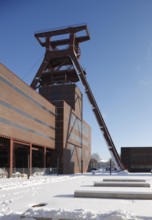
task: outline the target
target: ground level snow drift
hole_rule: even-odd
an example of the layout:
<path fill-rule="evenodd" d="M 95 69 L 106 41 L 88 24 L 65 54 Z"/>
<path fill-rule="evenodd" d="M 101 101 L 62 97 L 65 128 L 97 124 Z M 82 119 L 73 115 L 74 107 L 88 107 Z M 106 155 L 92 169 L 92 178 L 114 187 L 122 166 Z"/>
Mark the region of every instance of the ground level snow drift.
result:
<path fill-rule="evenodd" d="M 74 191 L 82 189 L 92 190 L 99 190 L 99 188 L 94 188 L 93 184 L 96 181 L 101 181 L 105 178 L 122 178 L 122 175 L 114 174 L 110 177 L 109 174 L 101 174 L 99 173 L 94 175 L 90 174 L 49 176 L 42 176 L 30 177 L 30 179 L 20 178 L 0 179 L 0 220 L 18 220 L 22 219 L 27 220 L 39 218 L 52 218 L 53 220 L 64 219 L 73 219 L 77 220 L 81 219 L 94 220 L 139 220 L 143 219 L 148 220 L 152 219 L 152 200 L 132 200 L 118 199 L 74 198 Z M 152 187 L 148 188 L 128 187 L 101 187 L 100 190 L 121 191 L 152 192 Z M 144 179 L 152 186 L 152 178 L 151 174 L 133 175 L 128 174 L 123 176 L 123 178 Z"/>

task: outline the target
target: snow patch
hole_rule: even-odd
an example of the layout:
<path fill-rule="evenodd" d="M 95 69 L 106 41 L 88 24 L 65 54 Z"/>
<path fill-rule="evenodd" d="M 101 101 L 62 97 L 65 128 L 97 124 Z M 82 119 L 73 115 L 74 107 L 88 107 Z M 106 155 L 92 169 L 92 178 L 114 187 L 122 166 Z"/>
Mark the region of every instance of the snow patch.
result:
<path fill-rule="evenodd" d="M 10 206 L 12 202 L 11 200 L 6 200 L 1 202 L 0 203 L 0 216 L 2 216 L 7 215 L 11 213 Z"/>
<path fill-rule="evenodd" d="M 27 210 L 27 211 L 23 216 L 24 220 L 26 216 L 26 218 L 37 218 L 35 217 L 44 218 L 49 218 L 53 220 L 67 219 L 68 220 L 84 220 L 82 219 L 89 220 L 137 220 L 141 219 L 131 214 L 124 211 L 116 210 L 118 211 L 112 211 L 104 214 L 104 213 L 99 212 L 97 213 L 89 210 L 79 209 L 72 210 L 58 209 L 50 209 L 52 210 L 46 209 L 35 209 L 31 208 Z"/>
<path fill-rule="evenodd" d="M 125 176 L 129 175 L 129 172 L 126 170 L 122 170 L 124 171 L 120 171 L 118 174 L 118 175 Z"/>
<path fill-rule="evenodd" d="M 16 178 L 6 178 L 0 179 L 0 220 L 32 220 L 38 218 L 49 218 L 55 220 L 63 219 L 72 220 L 120 220 L 150 220 L 152 215 L 152 209 L 151 200 L 134 200 L 106 199 L 74 198 L 73 194 L 76 188 L 82 189 L 88 188 L 86 189 L 92 190 L 93 182 L 101 180 L 109 174 L 92 175 L 88 173 L 84 175 L 71 175 L 49 176 L 40 176 L 30 177 L 30 179 Z M 149 182 L 152 186 L 152 174 L 134 174 L 124 175 L 128 173 L 124 171 L 117 174 L 108 175 L 110 179 L 113 175 L 122 178 L 122 176 L 126 176 L 126 180 L 130 176 L 138 180 L 145 175 L 145 180 Z M 116 188 L 112 187 L 110 190 L 113 190 L 114 192 L 118 190 L 127 192 L 139 192 L 138 187 L 130 188 Z M 139 190 L 146 193 L 151 192 L 151 188 L 143 188 Z M 31 205 L 42 204 L 46 202 L 46 206 L 37 207 L 33 207 Z M 109 190 L 109 187 L 108 189 L 100 189 L 103 190 Z M 20 218 L 21 214 L 24 218 Z"/>

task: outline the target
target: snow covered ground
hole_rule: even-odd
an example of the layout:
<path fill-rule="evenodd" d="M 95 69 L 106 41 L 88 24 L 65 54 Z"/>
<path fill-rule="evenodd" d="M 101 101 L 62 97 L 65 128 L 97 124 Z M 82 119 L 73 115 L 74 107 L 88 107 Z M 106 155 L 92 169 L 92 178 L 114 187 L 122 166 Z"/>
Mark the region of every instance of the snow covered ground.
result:
<path fill-rule="evenodd" d="M 111 190 L 116 191 L 152 192 L 152 174 L 134 174 L 122 175 L 122 173 L 109 175 L 105 173 L 98 173 L 94 174 L 87 174 L 48 176 L 40 176 L 30 177 L 30 179 L 25 178 L 20 178 L 0 179 L 0 220 L 30 220 L 38 218 L 51 219 L 55 220 L 62 219 L 72 219 L 76 220 L 80 219 L 95 220 L 139 220 L 143 219 L 148 220 L 152 220 L 152 200 L 109 199 L 93 198 L 78 198 L 74 197 L 74 191 L 80 189 L 95 190 L 99 190 L 99 187 L 93 187 L 94 181 L 102 181 L 103 178 L 129 178 L 144 179 L 151 184 L 151 188 L 121 187 L 100 187 L 100 190 L 105 191 Z M 35 205 L 41 205 L 38 207 Z"/>

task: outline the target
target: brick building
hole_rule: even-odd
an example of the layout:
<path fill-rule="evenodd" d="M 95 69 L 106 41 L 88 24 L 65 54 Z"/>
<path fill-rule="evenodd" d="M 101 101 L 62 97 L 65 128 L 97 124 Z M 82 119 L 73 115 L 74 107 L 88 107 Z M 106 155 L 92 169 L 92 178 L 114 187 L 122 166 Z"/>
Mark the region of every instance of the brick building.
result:
<path fill-rule="evenodd" d="M 30 170 L 34 167 L 54 167 L 58 166 L 60 173 L 74 173 L 87 171 L 90 158 L 91 142 L 91 127 L 83 120 L 82 113 L 82 95 L 79 89 L 75 84 L 59 86 L 48 87 L 46 92 L 45 88 L 39 88 L 39 94 L 26 84 L 13 73 L 0 63 L 0 167 L 10 168 L 9 174 L 12 174 L 14 167 L 27 168 L 28 164 L 28 156 L 30 159 Z"/>
<path fill-rule="evenodd" d="M 82 94 L 78 88 L 75 84 L 70 84 L 64 85 L 54 85 L 50 87 L 40 87 L 39 93 L 56 106 L 57 117 L 56 118 L 56 135 L 55 142 L 56 154 L 58 157 L 60 170 L 63 170 L 63 173 L 69 173 L 87 171 L 88 165 L 90 160 L 90 156 L 91 130 L 88 124 L 83 120 L 82 113 Z M 53 158 L 57 161 L 56 157 Z"/>
<path fill-rule="evenodd" d="M 152 169 L 152 147 L 122 147 L 121 150 L 121 158 L 124 165 L 126 169 L 130 172 L 150 172 Z"/>

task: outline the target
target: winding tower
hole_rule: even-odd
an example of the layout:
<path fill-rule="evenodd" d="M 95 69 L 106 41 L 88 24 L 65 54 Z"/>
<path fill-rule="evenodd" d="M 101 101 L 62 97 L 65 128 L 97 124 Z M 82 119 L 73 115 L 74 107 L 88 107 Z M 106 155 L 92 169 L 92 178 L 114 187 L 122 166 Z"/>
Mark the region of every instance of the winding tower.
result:
<path fill-rule="evenodd" d="M 81 66 L 79 62 L 80 54 L 80 48 L 79 46 L 82 42 L 90 40 L 90 38 L 87 26 L 85 24 L 83 25 L 71 26 L 52 30 L 44 32 L 39 32 L 34 35 L 42 47 L 45 47 L 46 50 L 44 58 L 30 86 L 35 90 L 42 87 L 50 87 L 56 85 L 65 85 L 74 84 L 81 80 L 87 96 L 91 105 L 94 114 L 97 120 L 100 129 L 102 133 L 107 144 L 108 149 L 111 155 L 113 161 L 118 171 L 125 169 L 122 163 L 113 141 L 100 111 L 94 96 L 92 92 L 86 77 L 86 72 Z"/>

